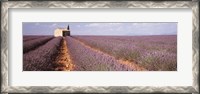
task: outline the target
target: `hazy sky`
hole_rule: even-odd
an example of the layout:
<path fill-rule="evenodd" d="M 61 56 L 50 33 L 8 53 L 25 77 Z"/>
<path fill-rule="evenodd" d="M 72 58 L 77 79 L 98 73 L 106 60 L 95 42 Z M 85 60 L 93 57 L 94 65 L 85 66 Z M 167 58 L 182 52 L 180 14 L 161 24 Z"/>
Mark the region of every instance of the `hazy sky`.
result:
<path fill-rule="evenodd" d="M 66 28 L 69 23 L 70 27 L 71 35 L 126 35 L 130 36 L 139 35 L 176 35 L 177 33 L 177 24 L 176 22 L 172 23 L 166 23 L 168 22 L 162 23 L 157 23 L 159 22 L 153 23 L 137 23 L 139 22 L 133 23 L 104 23 L 98 22 L 100 23 L 88 22 L 80 22 L 82 23 L 76 22 L 72 23 L 62 22 L 23 22 L 23 35 L 53 35 L 56 28 Z"/>

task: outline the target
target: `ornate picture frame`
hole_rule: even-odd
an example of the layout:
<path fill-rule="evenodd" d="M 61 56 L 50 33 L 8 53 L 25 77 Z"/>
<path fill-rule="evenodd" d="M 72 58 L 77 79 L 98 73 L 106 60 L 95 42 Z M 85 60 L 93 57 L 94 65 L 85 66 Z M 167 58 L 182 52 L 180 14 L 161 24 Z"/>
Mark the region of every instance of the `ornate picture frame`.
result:
<path fill-rule="evenodd" d="M 37 1 L 2 1 L 1 4 L 1 41 L 1 70 L 2 82 L 1 87 L 2 93 L 72 93 L 76 92 L 93 93 L 120 93 L 118 92 L 125 93 L 153 93 L 157 92 L 168 93 L 199 93 L 199 38 L 199 12 L 198 1 L 172 1 L 174 2 L 166 1 L 157 2 L 149 1 L 80 1 L 82 2 L 76 1 L 41 1 L 43 2 Z M 79 86 L 25 86 L 10 86 L 8 85 L 9 77 L 8 71 L 9 67 L 8 65 L 9 55 L 8 47 L 9 41 L 8 42 L 9 24 L 9 11 L 8 13 L 9 8 L 191 8 L 192 10 L 192 44 L 192 53 L 193 51 L 192 58 L 192 67 L 193 85 L 191 86 L 166 86 L 162 87 L 156 86 L 158 87 L 152 86 L 83 86 L 85 87 Z"/>

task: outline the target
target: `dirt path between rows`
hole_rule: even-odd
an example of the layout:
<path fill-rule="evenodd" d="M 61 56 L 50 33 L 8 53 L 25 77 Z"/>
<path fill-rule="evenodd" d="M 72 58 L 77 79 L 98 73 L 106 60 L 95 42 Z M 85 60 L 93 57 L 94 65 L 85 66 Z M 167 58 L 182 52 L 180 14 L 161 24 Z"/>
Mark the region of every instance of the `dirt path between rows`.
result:
<path fill-rule="evenodd" d="M 144 71 L 148 69 L 146 69 L 141 66 L 140 66 L 137 64 L 133 62 L 127 61 L 125 61 L 121 59 L 120 60 L 115 58 L 115 57 L 103 52 L 103 51 L 96 49 L 92 47 L 91 47 L 83 42 L 75 38 L 74 37 L 75 40 L 84 46 L 91 49 L 92 50 L 98 53 L 105 54 L 103 55 L 109 56 L 114 58 L 121 64 L 128 66 L 134 70 L 137 71 Z"/>
<path fill-rule="evenodd" d="M 67 44 L 67 43 L 64 37 L 63 38 L 61 41 L 61 45 L 59 49 L 58 56 L 56 58 L 55 63 L 56 67 L 55 70 L 58 71 L 72 71 L 75 65 L 73 64 L 68 51 Z"/>

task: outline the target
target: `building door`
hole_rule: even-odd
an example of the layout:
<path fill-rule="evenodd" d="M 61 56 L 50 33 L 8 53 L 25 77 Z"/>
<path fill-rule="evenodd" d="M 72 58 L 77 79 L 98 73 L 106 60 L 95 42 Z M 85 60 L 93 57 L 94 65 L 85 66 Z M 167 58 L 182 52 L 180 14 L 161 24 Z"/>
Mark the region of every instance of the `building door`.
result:
<path fill-rule="evenodd" d="M 63 31 L 62 34 L 62 36 L 67 36 L 67 32 L 65 31 Z"/>

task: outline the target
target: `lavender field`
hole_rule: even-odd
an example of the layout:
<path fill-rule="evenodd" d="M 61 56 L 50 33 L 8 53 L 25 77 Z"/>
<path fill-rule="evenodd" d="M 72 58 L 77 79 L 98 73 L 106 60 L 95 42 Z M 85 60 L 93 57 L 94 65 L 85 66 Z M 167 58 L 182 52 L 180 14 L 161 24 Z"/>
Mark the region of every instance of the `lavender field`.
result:
<path fill-rule="evenodd" d="M 26 71 L 177 71 L 177 35 L 156 35 L 154 36 L 68 36 L 64 37 L 42 36 L 23 36 L 23 70 Z"/>
<path fill-rule="evenodd" d="M 108 37 L 102 36 L 75 36 L 73 37 L 81 41 L 90 46 L 108 54 L 115 57 L 115 58 L 120 59 L 134 63 L 135 63 L 142 66 L 146 69 L 152 71 L 160 70 L 165 71 L 171 70 L 170 71 L 176 70 L 177 66 L 177 36 L 175 35 L 161 35 L 159 36 L 126 36 L 114 37 L 106 36 Z"/>

